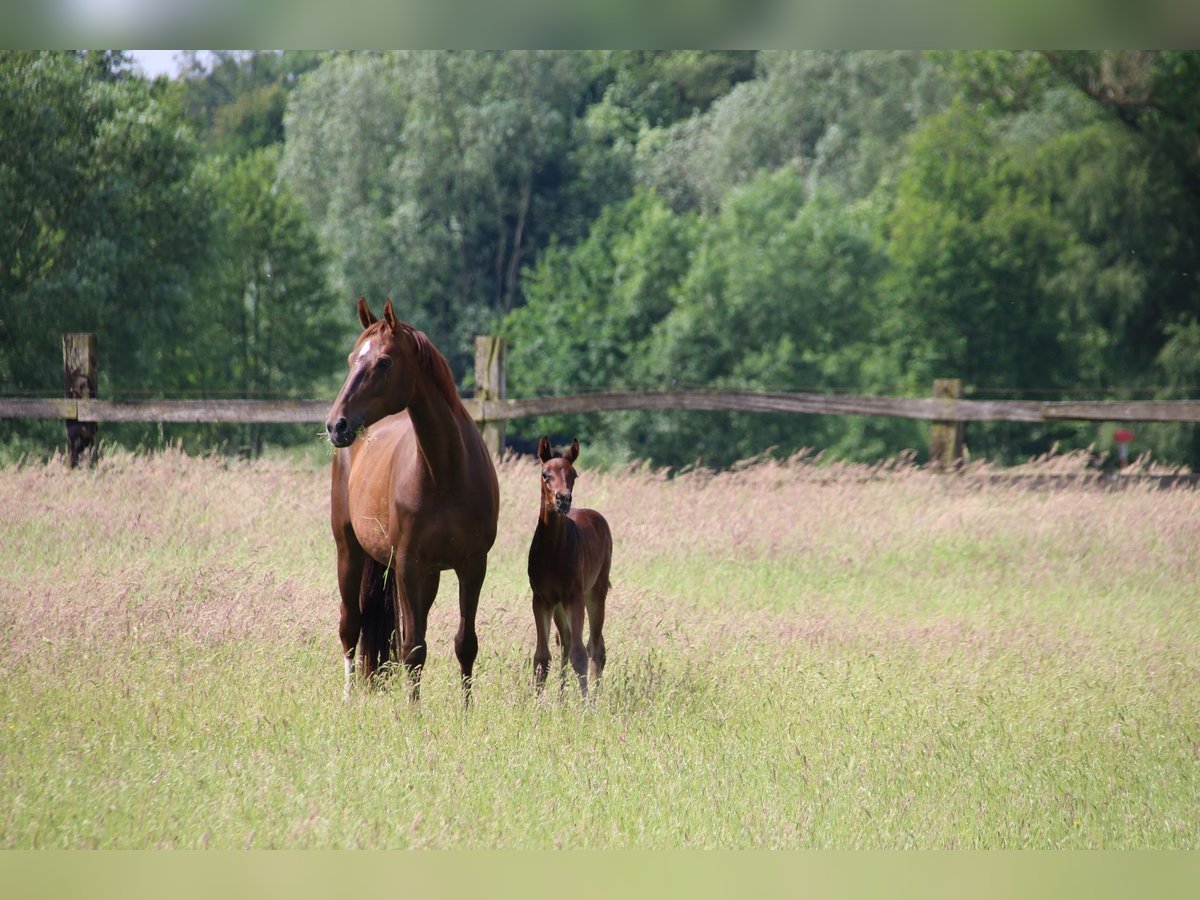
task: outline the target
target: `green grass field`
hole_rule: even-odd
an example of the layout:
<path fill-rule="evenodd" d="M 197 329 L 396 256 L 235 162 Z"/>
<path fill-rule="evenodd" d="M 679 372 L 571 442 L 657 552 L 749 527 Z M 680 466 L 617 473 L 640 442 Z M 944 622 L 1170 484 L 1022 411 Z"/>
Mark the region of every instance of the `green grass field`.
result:
<path fill-rule="evenodd" d="M 1042 491 L 893 467 L 883 471 L 792 462 L 668 478 L 647 471 L 590 471 L 585 446 L 576 501 L 606 513 L 615 536 L 606 679 L 597 702 L 531 690 L 532 621 L 524 561 L 538 506 L 537 467 L 528 459 L 503 463 L 500 531 L 482 598 L 475 706 L 461 713 L 452 639 L 457 617 L 454 575 L 446 574 L 431 622 L 429 660 L 419 707 L 401 689 L 361 693 L 343 704 L 333 549 L 327 526 L 327 472 L 310 464 L 110 454 L 96 471 L 68 471 L 59 460 L 0 469 L 0 846 L 12 848 L 305 847 L 610 848 L 1197 848 L 1200 844 L 1200 492 L 1082 487 Z"/>

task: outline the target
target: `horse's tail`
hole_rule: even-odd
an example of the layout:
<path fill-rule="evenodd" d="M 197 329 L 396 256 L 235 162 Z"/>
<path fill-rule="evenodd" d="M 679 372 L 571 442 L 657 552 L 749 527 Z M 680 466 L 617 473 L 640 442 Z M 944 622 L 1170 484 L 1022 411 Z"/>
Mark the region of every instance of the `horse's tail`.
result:
<path fill-rule="evenodd" d="M 398 596 L 396 588 L 395 571 L 368 556 L 363 569 L 360 593 L 362 665 L 363 677 L 369 677 L 388 661 L 398 658 L 399 639 L 397 610 Z"/>

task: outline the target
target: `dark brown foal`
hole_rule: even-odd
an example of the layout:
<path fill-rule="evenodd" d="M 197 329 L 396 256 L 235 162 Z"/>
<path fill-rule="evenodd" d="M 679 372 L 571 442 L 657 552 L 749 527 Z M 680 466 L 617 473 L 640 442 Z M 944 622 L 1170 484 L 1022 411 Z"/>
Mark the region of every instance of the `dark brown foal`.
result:
<path fill-rule="evenodd" d="M 580 451 L 577 438 L 563 455 L 552 450 L 547 436 L 541 437 L 537 453 L 541 464 L 541 510 L 529 551 L 528 572 L 533 595 L 532 604 L 538 638 L 533 659 L 536 688 L 542 692 L 550 663 L 549 630 L 552 619 L 558 631 L 561 655 L 561 673 L 565 683 L 567 659 L 577 674 L 582 695 L 587 697 L 589 676 L 595 686 L 604 668 L 606 655 L 602 632 L 612 553 L 611 531 L 603 515 L 591 509 L 572 509 L 572 492 L 577 475 L 573 465 Z M 582 639 L 585 610 L 590 631 L 586 649 Z"/>

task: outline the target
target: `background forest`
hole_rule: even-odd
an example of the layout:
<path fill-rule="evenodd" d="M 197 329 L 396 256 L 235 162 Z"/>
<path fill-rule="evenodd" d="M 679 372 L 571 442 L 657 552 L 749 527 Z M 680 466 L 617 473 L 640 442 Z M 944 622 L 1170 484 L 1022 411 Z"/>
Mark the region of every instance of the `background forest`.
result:
<path fill-rule="evenodd" d="M 1195 282 L 1200 220 L 1200 54 L 1193 52 L 226 52 L 189 55 L 179 79 L 144 79 L 120 52 L 0 52 L 0 396 L 60 395 L 62 331 L 98 333 L 102 397 L 332 397 L 357 325 L 354 299 L 393 297 L 402 316 L 432 335 L 469 394 L 475 333 L 508 337 L 510 397 L 620 389 L 715 388 L 927 396 L 933 377 L 962 377 L 969 398 L 1181 399 L 1200 396 L 1200 293 Z M 510 422 L 509 441 L 519 448 L 543 431 L 582 438 L 602 458 L 721 466 L 763 452 L 817 448 L 843 459 L 870 460 L 927 445 L 926 426 L 902 420 L 683 412 L 610 414 Z M 276 426 L 133 426 L 105 427 L 105 438 L 144 446 L 181 438 L 189 448 L 258 452 L 266 442 L 314 443 L 313 429 Z M 1106 448 L 1107 429 L 1069 422 L 1059 425 L 972 425 L 967 437 L 973 456 L 1009 461 L 1061 444 Z M 1166 462 L 1200 465 L 1200 428 L 1139 425 L 1137 447 Z M 60 423 L 4 422 L 5 452 L 47 452 L 63 442 Z"/>

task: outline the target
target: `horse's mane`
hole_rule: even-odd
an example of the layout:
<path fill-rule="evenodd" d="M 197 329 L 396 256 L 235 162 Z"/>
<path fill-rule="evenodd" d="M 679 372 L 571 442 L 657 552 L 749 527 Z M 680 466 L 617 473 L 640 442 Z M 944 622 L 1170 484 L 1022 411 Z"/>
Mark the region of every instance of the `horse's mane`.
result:
<path fill-rule="evenodd" d="M 400 326 L 413 341 L 416 351 L 417 359 L 422 368 L 445 398 L 452 411 L 465 416 L 469 416 L 460 398 L 452 371 L 443 354 L 439 351 L 426 334 L 407 323 L 400 322 Z"/>

